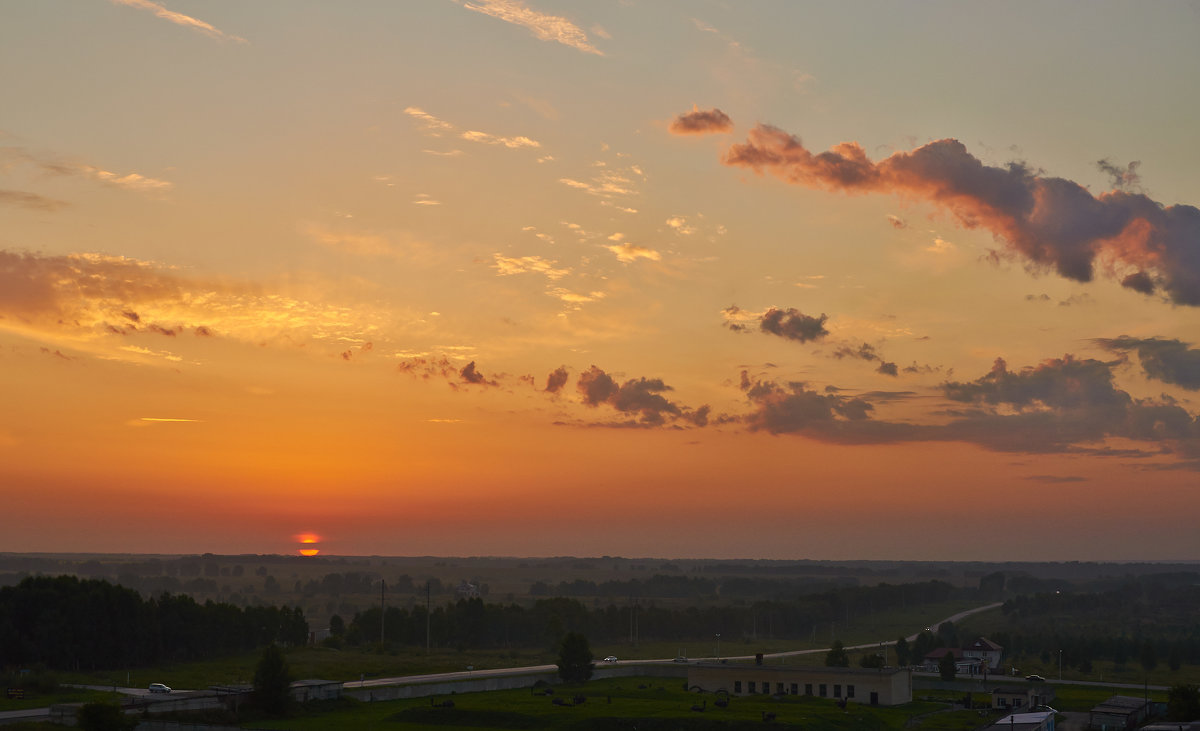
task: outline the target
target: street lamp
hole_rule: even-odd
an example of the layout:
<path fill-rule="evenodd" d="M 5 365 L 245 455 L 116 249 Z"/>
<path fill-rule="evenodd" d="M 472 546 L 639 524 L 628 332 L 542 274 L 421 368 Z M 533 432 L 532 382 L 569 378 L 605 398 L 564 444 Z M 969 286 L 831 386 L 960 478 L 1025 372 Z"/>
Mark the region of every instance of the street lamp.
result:
<path fill-rule="evenodd" d="M 1058 661 L 1059 659 L 1058 666 L 1058 678 L 1061 682 L 1062 678 L 1062 657 L 1063 651 L 1061 648 L 1058 652 Z"/>
<path fill-rule="evenodd" d="M 719 645 L 721 634 L 716 632 L 715 636 L 716 644 L 716 658 L 719 662 L 720 656 Z"/>

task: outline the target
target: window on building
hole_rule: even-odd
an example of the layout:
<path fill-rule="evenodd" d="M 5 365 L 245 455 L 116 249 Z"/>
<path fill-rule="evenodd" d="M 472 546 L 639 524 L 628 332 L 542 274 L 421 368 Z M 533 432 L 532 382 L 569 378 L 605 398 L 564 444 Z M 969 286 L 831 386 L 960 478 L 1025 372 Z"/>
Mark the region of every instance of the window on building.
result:
<path fill-rule="evenodd" d="M 855 698 L 855 685 L 847 685 L 846 696 L 848 698 Z"/>
<path fill-rule="evenodd" d="M 818 688 L 820 697 L 827 697 L 827 684 L 819 684 Z"/>
<path fill-rule="evenodd" d="M 840 684 L 834 684 L 834 698 L 841 698 L 841 689 L 842 689 Z"/>
<path fill-rule="evenodd" d="M 738 680 L 734 682 L 734 693 L 739 695 L 742 691 L 742 681 Z"/>
<path fill-rule="evenodd" d="M 805 695 L 809 696 L 813 696 L 813 685 L 810 683 L 805 683 Z"/>
<path fill-rule="evenodd" d="M 752 694 L 756 693 L 756 681 L 748 681 L 748 693 Z"/>
<path fill-rule="evenodd" d="M 790 686 L 790 691 L 791 695 L 798 695 L 798 684 L 793 682 Z"/>

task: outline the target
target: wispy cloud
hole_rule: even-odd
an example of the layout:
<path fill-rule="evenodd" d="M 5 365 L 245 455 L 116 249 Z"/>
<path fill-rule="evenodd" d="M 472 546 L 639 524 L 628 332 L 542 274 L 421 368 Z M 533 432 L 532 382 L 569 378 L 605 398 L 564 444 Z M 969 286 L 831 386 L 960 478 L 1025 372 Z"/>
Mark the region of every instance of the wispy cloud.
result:
<path fill-rule="evenodd" d="M 502 146 L 512 149 L 523 148 L 541 148 L 541 143 L 526 136 L 502 136 L 476 130 L 468 130 L 457 132 L 458 126 L 436 117 L 417 107 L 407 107 L 404 111 L 407 115 L 422 122 L 427 133 L 438 138 L 445 133 L 456 133 L 460 139 L 482 144 Z M 427 153 L 445 156 L 455 156 L 461 154 L 459 150 L 443 151 L 426 150 Z"/>
<path fill-rule="evenodd" d="M 244 43 L 248 42 L 243 38 L 223 32 L 206 22 L 180 13 L 169 10 L 162 5 L 148 0 L 111 0 L 116 4 L 147 11 L 166 21 L 192 29 L 217 40 Z"/>
<path fill-rule="evenodd" d="M 524 3 L 517 0 L 484 0 L 480 2 L 463 2 L 465 8 L 491 16 L 530 30 L 534 36 L 542 40 L 557 42 L 586 53 L 603 56 L 603 52 L 593 46 L 583 30 L 566 18 L 547 14 L 531 9 Z M 602 37 L 607 37 L 607 33 L 597 32 Z"/>
<path fill-rule="evenodd" d="M 64 201 L 46 197 L 38 194 L 22 191 L 0 190 L 0 205 L 10 205 L 45 211 L 55 211 L 70 205 Z"/>
<path fill-rule="evenodd" d="M 142 193 L 163 193 L 173 189 L 173 183 L 153 178 L 134 172 L 122 174 L 109 171 L 87 163 L 60 159 L 34 154 L 22 148 L 16 147 L 0 147 L 0 163 L 23 163 L 33 166 L 48 174 L 62 176 L 76 176 L 95 181 L 109 186 Z"/>

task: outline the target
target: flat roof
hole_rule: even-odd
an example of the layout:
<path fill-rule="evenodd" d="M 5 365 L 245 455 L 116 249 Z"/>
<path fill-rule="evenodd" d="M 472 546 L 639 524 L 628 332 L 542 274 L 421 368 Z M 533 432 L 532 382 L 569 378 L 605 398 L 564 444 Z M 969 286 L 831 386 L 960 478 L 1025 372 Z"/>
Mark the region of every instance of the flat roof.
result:
<path fill-rule="evenodd" d="M 894 675 L 904 672 L 909 672 L 908 668 L 900 668 L 892 667 L 879 669 L 819 666 L 767 664 L 759 665 L 755 664 L 739 663 L 696 662 L 688 666 L 694 668 L 763 672 L 785 672 L 794 673 L 801 672 L 811 674 L 824 674 L 834 676 L 855 676 L 859 677 L 868 676 Z"/>

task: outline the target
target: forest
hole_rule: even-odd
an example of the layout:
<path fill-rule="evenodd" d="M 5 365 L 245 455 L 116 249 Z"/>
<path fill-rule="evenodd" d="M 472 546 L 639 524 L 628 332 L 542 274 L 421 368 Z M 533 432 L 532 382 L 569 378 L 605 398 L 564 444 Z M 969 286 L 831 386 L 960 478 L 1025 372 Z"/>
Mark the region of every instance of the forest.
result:
<path fill-rule="evenodd" d="M 134 590 L 97 579 L 82 579 L 72 576 L 44 577 L 28 577 L 16 585 L 0 588 L 0 656 L 6 664 L 21 667 L 40 664 L 53 669 L 70 670 L 137 667 L 171 661 L 207 659 L 254 649 L 274 643 L 294 645 L 308 642 L 309 627 L 301 610 L 284 607 L 260 606 L 241 608 L 208 600 L 202 604 L 185 595 L 164 594 L 146 599 Z"/>

